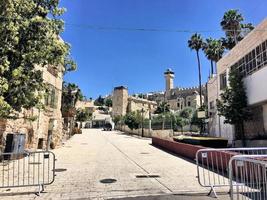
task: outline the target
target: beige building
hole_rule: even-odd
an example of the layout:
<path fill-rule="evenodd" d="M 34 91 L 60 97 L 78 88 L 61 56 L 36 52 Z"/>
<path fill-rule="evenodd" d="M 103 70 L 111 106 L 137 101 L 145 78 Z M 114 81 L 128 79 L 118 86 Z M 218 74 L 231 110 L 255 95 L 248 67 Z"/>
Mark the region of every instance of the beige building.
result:
<path fill-rule="evenodd" d="M 173 83 L 175 75 L 171 69 L 167 69 L 164 74 L 165 80 L 165 86 L 166 90 L 163 92 L 156 92 L 148 93 L 144 95 L 140 95 L 144 97 L 139 99 L 138 95 L 129 96 L 127 88 L 122 86 L 115 88 L 113 94 L 113 116 L 119 115 L 124 116 L 128 111 L 144 110 L 146 118 L 148 118 L 150 114 L 155 111 L 159 103 L 163 102 L 167 102 L 169 105 L 171 110 L 179 111 L 187 107 L 191 108 L 196 109 L 200 107 L 200 96 L 198 92 L 198 87 L 184 88 L 175 88 Z M 206 93 L 206 89 L 203 85 L 202 91 L 205 96 Z M 205 98 L 202 95 L 203 103 Z"/>
<path fill-rule="evenodd" d="M 49 146 L 54 147 L 60 145 L 63 137 L 62 126 L 61 103 L 63 75 L 63 68 L 59 70 L 52 67 L 43 68 L 37 67 L 37 69 L 43 70 L 43 78 L 49 89 L 46 92 L 45 98 L 43 102 L 46 108 L 42 109 L 33 108 L 29 110 L 23 110 L 19 115 L 21 119 L 13 120 L 0 120 L 0 150 L 4 151 L 5 148 L 12 148 L 12 146 L 16 150 L 23 148 L 25 143 L 25 148 L 39 149 L 43 149 Z M 24 118 L 35 118 L 35 120 L 33 121 Z"/>
<path fill-rule="evenodd" d="M 142 111 L 144 115 L 145 118 L 149 118 L 150 113 L 154 112 L 158 104 L 154 101 L 150 101 L 146 99 L 130 96 L 129 96 L 127 87 L 121 86 L 119 87 L 115 87 L 114 90 L 112 98 L 113 103 L 112 110 L 112 115 L 115 116 L 124 116 L 126 113 L 136 111 Z"/>
<path fill-rule="evenodd" d="M 238 69 L 243 76 L 248 99 L 248 103 L 253 112 L 253 119 L 245 124 L 245 137 L 248 139 L 252 139 L 263 138 L 267 136 L 267 91 L 266 87 L 267 75 L 267 36 L 266 32 L 267 28 L 267 19 L 266 19 L 261 23 L 242 40 L 217 63 L 217 70 L 218 74 L 209 80 L 208 85 L 208 107 L 210 119 L 209 122 L 210 134 L 217 136 L 221 136 L 229 139 L 230 143 L 235 140 L 234 127 L 228 124 L 224 124 L 224 117 L 219 117 L 216 108 L 216 100 L 228 85 L 228 75 L 231 67 Z"/>
<path fill-rule="evenodd" d="M 77 109 L 85 109 L 89 111 L 91 113 L 93 113 L 96 109 L 97 108 L 94 104 L 94 101 L 92 100 L 87 100 L 85 101 L 77 101 L 75 107 Z"/>
<path fill-rule="evenodd" d="M 175 74 L 171 69 L 167 69 L 164 73 L 165 81 L 165 86 L 166 90 L 163 92 L 159 92 L 157 93 L 155 92 L 147 94 L 148 101 L 149 100 L 155 101 L 159 103 L 166 101 L 169 105 L 171 110 L 178 111 L 179 111 L 187 107 L 191 108 L 196 109 L 200 107 L 200 101 L 199 88 L 197 87 L 183 88 L 180 87 L 174 88 L 173 80 L 174 81 Z M 206 89 L 204 85 L 202 88 L 202 92 L 203 96 L 202 95 L 202 100 L 204 103 L 204 96 L 206 93 Z"/>

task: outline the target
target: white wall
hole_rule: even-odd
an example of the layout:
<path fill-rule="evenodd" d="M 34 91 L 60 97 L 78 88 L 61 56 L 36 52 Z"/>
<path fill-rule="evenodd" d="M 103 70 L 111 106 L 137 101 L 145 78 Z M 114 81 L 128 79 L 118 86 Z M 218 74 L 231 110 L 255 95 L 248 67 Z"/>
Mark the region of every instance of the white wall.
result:
<path fill-rule="evenodd" d="M 267 134 L 267 104 L 263 105 L 263 118 L 265 131 Z"/>
<path fill-rule="evenodd" d="M 249 76 L 244 79 L 245 86 L 247 90 L 248 102 L 251 105 L 262 102 L 267 101 L 267 66 L 263 67 L 263 68 Z"/>

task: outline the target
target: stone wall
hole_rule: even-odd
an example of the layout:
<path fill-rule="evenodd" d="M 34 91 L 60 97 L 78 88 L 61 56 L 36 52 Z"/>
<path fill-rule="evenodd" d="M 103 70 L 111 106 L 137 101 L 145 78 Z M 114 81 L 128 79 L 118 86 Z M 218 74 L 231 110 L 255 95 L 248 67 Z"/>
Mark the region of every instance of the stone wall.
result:
<path fill-rule="evenodd" d="M 30 149 L 37 149 L 39 140 L 43 140 L 42 148 L 45 149 L 47 146 L 48 136 L 48 132 L 52 133 L 50 142 L 51 142 L 49 146 L 55 147 L 60 145 L 63 137 L 62 124 L 61 104 L 62 88 L 62 73 L 57 72 L 56 76 L 48 72 L 46 68 L 43 68 L 43 78 L 46 83 L 54 87 L 54 101 L 53 105 L 46 105 L 44 109 L 40 110 L 35 108 L 28 110 L 23 110 L 19 115 L 19 119 L 13 120 L 6 120 L 0 119 L 0 147 L 3 151 L 6 143 L 6 135 L 9 133 L 21 133 L 25 134 L 26 138 L 26 143 L 25 148 Z M 36 118 L 33 122 L 32 118 Z"/>
<path fill-rule="evenodd" d="M 144 129 L 144 137 L 157 137 L 161 138 L 168 139 L 173 137 L 173 130 L 154 130 Z M 131 130 L 128 126 L 124 125 L 124 126 L 117 127 L 117 129 L 126 133 L 135 135 L 142 136 L 142 129 L 135 129 Z"/>

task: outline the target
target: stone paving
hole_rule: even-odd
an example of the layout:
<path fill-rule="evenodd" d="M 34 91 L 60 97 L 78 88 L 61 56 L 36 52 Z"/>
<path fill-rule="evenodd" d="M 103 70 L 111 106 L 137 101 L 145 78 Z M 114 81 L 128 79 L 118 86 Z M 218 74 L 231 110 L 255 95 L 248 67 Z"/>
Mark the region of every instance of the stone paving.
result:
<path fill-rule="evenodd" d="M 177 199 L 167 195 L 179 194 L 188 195 L 190 199 L 207 199 L 208 189 L 199 186 L 196 177 L 196 168 L 195 164 L 161 150 L 151 145 L 151 139 L 129 136 L 116 131 L 109 132 L 105 132 L 95 129 L 85 129 L 82 134 L 73 136 L 64 146 L 58 149 L 54 150 L 57 158 L 56 167 L 58 170 L 55 182 L 51 185 L 45 187 L 45 192 L 39 197 L 34 194 L 38 188 L 31 187 L 6 189 L 0 189 L 0 199 L 22 199 L 85 199 L 104 199 L 128 197 L 140 197 L 137 199 L 147 199 L 143 196 L 157 196 L 157 198 L 146 198 L 151 199 L 159 199 L 161 194 L 163 199 Z M 115 183 L 100 183 L 106 179 L 115 179 Z M 224 194 L 223 199 L 228 199 Z M 147 179 L 148 175 L 153 176 Z"/>

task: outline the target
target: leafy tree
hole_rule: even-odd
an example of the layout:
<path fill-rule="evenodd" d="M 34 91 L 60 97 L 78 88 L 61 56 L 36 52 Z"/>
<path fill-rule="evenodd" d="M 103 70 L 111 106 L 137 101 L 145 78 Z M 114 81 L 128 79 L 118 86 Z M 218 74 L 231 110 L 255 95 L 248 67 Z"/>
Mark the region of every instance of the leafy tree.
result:
<path fill-rule="evenodd" d="M 200 106 L 204 105 L 202 103 L 202 91 L 201 74 L 201 66 L 199 56 L 199 50 L 202 49 L 203 45 L 203 40 L 200 34 L 198 34 L 196 33 L 191 36 L 190 40 L 188 40 L 188 46 L 191 50 L 195 50 L 197 55 L 198 68 L 199 80 L 199 93 L 201 98 L 200 99 Z"/>
<path fill-rule="evenodd" d="M 191 121 L 193 114 L 193 109 L 191 108 L 185 108 L 179 112 L 178 115 L 175 116 L 175 120 L 176 126 L 181 127 L 183 133 L 183 130 L 184 126 L 188 125 L 192 122 Z"/>
<path fill-rule="evenodd" d="M 105 102 L 104 103 L 105 99 L 100 95 L 94 102 L 94 105 L 97 106 L 103 106 Z"/>
<path fill-rule="evenodd" d="M 127 113 L 124 117 L 124 122 L 131 130 L 136 129 L 138 129 L 142 121 L 142 117 L 140 112 L 131 112 Z"/>
<path fill-rule="evenodd" d="M 110 107 L 112 107 L 112 99 L 109 98 L 105 100 L 105 106 Z"/>
<path fill-rule="evenodd" d="M 83 122 L 90 120 L 92 116 L 92 112 L 91 114 L 87 109 L 78 109 L 76 115 L 76 121 Z"/>
<path fill-rule="evenodd" d="M 118 115 L 117 115 L 113 117 L 113 121 L 115 124 L 116 125 L 122 120 L 122 116 Z"/>
<path fill-rule="evenodd" d="M 204 41 L 202 48 L 207 58 L 210 60 L 211 64 L 211 74 L 214 74 L 214 62 L 216 63 L 221 59 L 225 49 L 221 40 L 211 39 L 213 38 L 209 38 L 205 40 L 207 41 L 205 43 Z"/>
<path fill-rule="evenodd" d="M 0 39 L 1 43 L 0 52 L 0 118 L 6 118 L 23 109 L 29 109 L 40 104 L 43 97 L 41 94 L 45 87 L 42 76 L 42 67 L 54 66 L 58 71 L 62 71 L 62 66 L 64 66 L 66 71 L 75 69 L 75 64 L 70 58 L 70 45 L 61 40 L 59 36 L 63 31 L 64 27 L 64 22 L 57 18 L 64 13 L 64 9 L 58 7 L 60 1 L 56 0 L 6 0 L 0 2 Z M 41 69 L 36 69 L 37 65 Z"/>
<path fill-rule="evenodd" d="M 251 23 L 246 24 L 242 23 L 244 20 L 244 19 L 241 13 L 238 12 L 238 10 L 230 10 L 226 12 L 225 12 L 220 24 L 222 28 L 225 32 L 226 38 L 223 42 L 224 43 L 226 48 L 231 49 L 240 41 L 244 38 L 247 33 L 248 33 L 255 28 L 253 26 Z"/>
<path fill-rule="evenodd" d="M 154 113 L 157 114 L 166 113 L 170 112 L 170 107 L 167 102 L 164 102 L 160 103 Z"/>
<path fill-rule="evenodd" d="M 73 110 L 71 111 L 75 112 L 75 106 L 78 100 L 82 101 L 83 100 L 83 96 L 81 91 L 77 84 L 72 83 L 68 83 L 64 82 L 63 84 L 62 93 L 62 107 L 61 109 L 63 113 L 63 115 L 65 114 L 69 114 L 70 110 Z M 73 112 L 72 114 L 74 114 Z"/>
<path fill-rule="evenodd" d="M 244 122 L 250 119 L 251 115 L 249 108 L 248 109 L 247 98 L 245 88 L 244 86 L 242 77 L 238 70 L 232 68 L 230 71 L 229 76 L 229 85 L 221 95 L 221 100 L 217 100 L 217 104 L 219 115 L 225 116 L 225 123 L 228 123 L 236 126 L 236 139 L 240 138 L 240 139 L 244 140 L 245 136 L 244 135 Z"/>
<path fill-rule="evenodd" d="M 108 112 L 108 108 L 103 106 L 99 106 L 98 109 L 99 110 L 104 112 Z"/>
<path fill-rule="evenodd" d="M 211 66 L 211 74 L 214 74 L 213 60 L 212 57 L 212 44 L 214 39 L 210 38 L 208 38 L 207 38 L 205 43 L 204 41 L 202 48 L 204 52 L 207 59 L 210 60 Z"/>
<path fill-rule="evenodd" d="M 176 116 L 175 117 L 174 126 L 176 130 L 178 126 L 179 127 L 180 127 L 182 132 L 183 132 L 184 126 L 188 125 L 187 124 L 187 120 L 186 120 L 178 115 Z"/>

